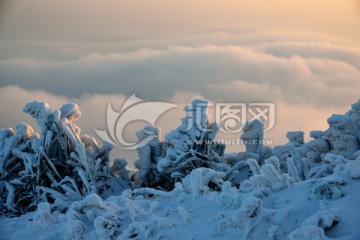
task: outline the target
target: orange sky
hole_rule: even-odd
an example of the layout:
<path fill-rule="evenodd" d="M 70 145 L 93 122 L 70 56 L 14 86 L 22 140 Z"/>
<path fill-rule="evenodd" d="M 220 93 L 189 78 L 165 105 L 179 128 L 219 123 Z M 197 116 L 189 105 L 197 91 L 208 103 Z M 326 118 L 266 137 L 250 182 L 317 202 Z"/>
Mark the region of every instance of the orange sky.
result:
<path fill-rule="evenodd" d="M 7 1 L 0 6 L 2 18 L 0 32 L 0 39 L 36 39 L 40 40 L 58 38 L 68 40 L 100 38 L 104 40 L 112 40 L 116 37 L 123 36 L 123 39 L 130 39 L 134 36 L 145 38 L 151 38 L 159 35 L 164 36 L 187 34 L 202 31 L 218 30 L 243 26 L 258 26 L 281 30 L 316 32 L 330 35 L 334 37 L 347 38 L 348 44 L 355 45 L 354 41 L 360 41 L 360 3 L 356 0 L 254 0 L 250 1 L 240 0 L 185 0 L 179 1 L 157 0 L 152 1 L 146 0 L 125 1 L 109 0 L 97 1 L 93 0 L 59 1 L 37 0 L 30 1 L 18 0 Z"/>

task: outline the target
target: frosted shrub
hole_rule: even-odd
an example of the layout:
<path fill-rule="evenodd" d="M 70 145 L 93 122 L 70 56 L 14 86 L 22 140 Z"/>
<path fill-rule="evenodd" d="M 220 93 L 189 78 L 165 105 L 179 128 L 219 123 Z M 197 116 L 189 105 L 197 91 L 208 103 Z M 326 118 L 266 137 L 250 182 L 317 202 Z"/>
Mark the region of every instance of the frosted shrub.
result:
<path fill-rule="evenodd" d="M 63 105 L 60 110 L 52 111 L 47 103 L 35 101 L 27 104 L 23 110 L 35 118 L 40 128 L 40 134 L 36 133 L 29 125 L 22 123 L 18 124 L 16 133 L 11 129 L 0 130 L 0 181 L 0 210 L 8 215 L 19 214 L 34 210 L 39 202 L 44 201 L 52 204 L 52 208 L 60 210 L 66 209 L 73 201 L 80 200 L 85 196 L 91 193 L 96 193 L 104 197 L 120 193 L 123 189 L 130 188 L 131 184 L 127 177 L 117 178 L 109 166 L 109 154 L 111 150 L 111 146 L 105 143 L 101 148 L 97 143 L 95 139 L 86 135 L 81 135 L 81 131 L 75 123 L 81 115 L 78 106 L 72 103 Z M 124 164 L 118 167 L 122 175 L 125 175 Z"/>

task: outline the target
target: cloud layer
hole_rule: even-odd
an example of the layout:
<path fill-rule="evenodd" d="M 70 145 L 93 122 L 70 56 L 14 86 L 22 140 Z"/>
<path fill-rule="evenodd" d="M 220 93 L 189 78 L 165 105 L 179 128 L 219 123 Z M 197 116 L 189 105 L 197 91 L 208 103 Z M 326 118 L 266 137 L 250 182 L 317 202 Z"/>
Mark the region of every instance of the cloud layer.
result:
<path fill-rule="evenodd" d="M 39 59 L 33 58 L 11 58 L 0 61 L 0 86 L 16 85 L 22 88 L 34 90 L 38 89 L 66 97 L 75 97 L 85 94 L 121 94 L 128 95 L 135 93 L 142 97 L 152 99 L 169 99 L 174 96 L 176 91 L 183 91 L 201 95 L 211 100 L 238 101 L 260 101 L 283 102 L 298 104 L 310 104 L 319 107 L 337 106 L 342 107 L 357 99 L 360 86 L 360 53 L 358 49 L 335 46 L 328 43 L 288 42 L 274 42 L 249 46 L 225 45 L 205 45 L 197 47 L 181 46 L 171 46 L 164 50 L 142 48 L 128 53 L 121 52 L 109 54 L 89 54 L 70 60 Z"/>

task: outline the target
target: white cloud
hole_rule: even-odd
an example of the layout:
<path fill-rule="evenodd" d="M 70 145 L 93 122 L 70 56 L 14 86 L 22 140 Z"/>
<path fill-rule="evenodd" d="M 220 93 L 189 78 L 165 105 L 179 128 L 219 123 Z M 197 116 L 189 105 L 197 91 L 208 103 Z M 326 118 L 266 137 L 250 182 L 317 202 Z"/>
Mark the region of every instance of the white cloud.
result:
<path fill-rule="evenodd" d="M 313 42 L 281 41 L 271 42 L 261 43 L 256 46 L 256 49 L 280 57 L 290 57 L 294 55 L 300 56 L 304 58 L 329 59 L 336 60 L 334 61 L 344 62 L 353 66 L 360 69 L 360 50 L 356 48 L 333 45 L 327 42 Z"/>
<path fill-rule="evenodd" d="M 74 60 L 62 61 L 35 59 L 12 59 L 0 61 L 1 79 L 0 86 L 15 85 L 28 89 L 40 89 L 64 96 L 75 97 L 84 94 L 115 94 L 119 93 L 127 95 L 135 92 L 141 97 L 156 99 L 169 99 L 178 91 L 198 93 L 211 100 L 223 99 L 229 101 L 240 100 L 275 101 L 290 102 L 296 104 L 313 104 L 319 107 L 325 107 L 329 105 L 343 107 L 358 98 L 357 90 L 360 86 L 360 71 L 355 60 L 360 56 L 359 50 L 320 44 L 299 43 L 284 45 L 285 53 L 279 53 L 273 48 L 276 44 L 264 44 L 260 47 L 237 46 L 233 45 L 226 46 L 206 45 L 198 47 L 180 46 L 172 46 L 165 50 L 143 49 L 126 53 L 100 54 L 92 54 L 80 57 Z M 257 88 L 262 94 L 250 94 L 249 90 L 256 91 L 252 86 Z M 298 56 L 297 52 L 304 52 Z"/>

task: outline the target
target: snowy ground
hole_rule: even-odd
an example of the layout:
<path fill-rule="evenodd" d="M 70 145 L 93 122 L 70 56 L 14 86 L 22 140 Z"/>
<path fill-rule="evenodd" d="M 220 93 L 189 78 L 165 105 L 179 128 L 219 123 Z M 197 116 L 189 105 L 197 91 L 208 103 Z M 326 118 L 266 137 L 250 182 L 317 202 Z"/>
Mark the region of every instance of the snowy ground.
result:
<path fill-rule="evenodd" d="M 18 218 L 6 218 L 0 220 L 1 239 L 101 239 L 288 239 L 289 234 L 294 239 L 359 239 L 360 235 L 360 200 L 359 181 L 345 176 L 344 171 L 340 171 L 336 174 L 325 178 L 300 182 L 276 192 L 272 192 L 265 188 L 256 188 L 247 194 L 224 183 L 222 191 L 217 192 L 209 191 L 205 187 L 190 181 L 191 186 L 184 186 L 180 184 L 171 192 L 167 193 L 149 189 L 127 190 L 121 196 L 111 197 L 103 202 L 97 195 L 90 195 L 83 200 L 72 204 L 68 213 L 64 214 L 56 213 L 51 214 L 46 203 L 40 205 L 41 210 L 24 215 Z"/>
<path fill-rule="evenodd" d="M 29 126 L 20 122 L 16 133 L 10 129 L 0 131 L 0 161 L 3 166 L 0 185 L 1 212 L 8 216 L 0 218 L 0 239 L 205 239 L 267 239 L 314 240 L 337 239 L 358 240 L 360 236 L 360 100 L 345 115 L 335 114 L 328 118 L 329 128 L 325 131 L 312 131 L 309 135 L 314 139 L 305 144 L 304 133 L 300 131 L 287 132 L 289 143 L 269 149 L 258 142 L 252 145 L 250 140 L 263 140 L 263 123 L 258 120 L 246 123 L 241 139 L 249 141 L 245 152 L 223 154 L 224 146 L 218 143 L 190 144 L 185 140 L 213 140 L 215 136 L 194 126 L 189 132 L 186 121 L 160 141 L 157 128 L 145 128 L 137 133 L 140 139 L 148 133 L 154 133 L 155 138 L 138 150 L 139 158 L 136 165 L 139 171 L 134 181 L 125 168 L 126 162 L 118 159 L 112 168 L 108 166 L 110 147 L 106 145 L 100 147 L 90 136 L 81 136 L 75 121 L 81 115 L 76 104 L 68 104 L 53 112 L 47 104 L 39 102 L 28 103 L 24 109 L 35 117 L 42 128 L 40 136 Z M 204 119 L 205 130 L 212 126 Z M 200 100 L 194 100 L 193 104 L 197 104 Z M 204 108 L 200 114 L 206 115 Z"/>

